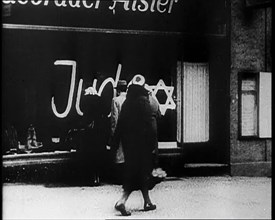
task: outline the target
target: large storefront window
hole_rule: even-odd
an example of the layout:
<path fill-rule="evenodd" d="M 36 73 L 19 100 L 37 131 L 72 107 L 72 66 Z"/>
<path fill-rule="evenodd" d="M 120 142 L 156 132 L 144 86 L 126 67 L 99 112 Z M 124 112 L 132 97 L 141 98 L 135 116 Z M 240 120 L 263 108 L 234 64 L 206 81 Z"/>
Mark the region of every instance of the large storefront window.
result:
<path fill-rule="evenodd" d="M 114 89 L 116 81 L 122 78 L 129 83 L 136 74 L 144 75 L 146 82 L 159 102 L 162 115 L 159 121 L 159 141 L 176 141 L 176 120 L 175 116 L 176 106 L 174 99 L 175 95 L 173 77 L 176 67 L 179 37 L 166 38 L 162 36 L 149 36 L 90 34 L 73 33 L 60 31 L 54 32 L 45 32 L 25 30 L 5 30 L 4 40 L 5 44 L 3 51 L 5 55 L 5 59 L 14 61 L 4 63 L 5 72 L 3 76 L 5 80 L 4 91 L 8 95 L 4 97 L 5 106 L 3 108 L 6 122 L 11 123 L 17 135 L 12 147 L 17 149 L 22 145 L 26 145 L 28 136 L 28 128 L 33 124 L 36 134 L 36 141 L 44 146 L 38 149 L 33 148 L 32 152 L 58 150 L 70 150 L 72 146 L 67 142 L 75 129 L 81 129 L 81 121 L 83 117 L 83 105 L 86 89 L 90 87 L 102 98 L 106 112 L 110 112 L 111 101 L 115 93 Z M 110 126 L 107 117 L 105 126 L 107 131 Z M 20 41 L 16 36 L 20 35 Z M 18 147 L 16 143 L 20 142 Z"/>

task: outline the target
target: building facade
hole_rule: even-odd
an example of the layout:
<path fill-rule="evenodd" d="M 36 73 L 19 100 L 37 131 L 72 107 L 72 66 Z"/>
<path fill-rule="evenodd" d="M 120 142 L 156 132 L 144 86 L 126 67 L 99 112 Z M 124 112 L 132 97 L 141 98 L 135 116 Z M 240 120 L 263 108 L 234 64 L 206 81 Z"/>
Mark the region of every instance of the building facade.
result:
<path fill-rule="evenodd" d="M 122 0 L 106 1 L 95 0 L 90 1 L 2 0 L 3 19 L 2 30 L 2 63 L 3 123 L 16 129 L 18 144 L 13 151 L 24 154 L 29 124 L 35 125 L 37 141 L 42 143 L 43 147 L 32 150 L 31 156 L 43 152 L 52 152 L 57 150 L 70 151 L 77 146 L 68 145 L 68 131 L 81 128 L 80 122 L 83 116 L 82 107 L 86 93 L 96 94 L 102 98 L 104 107 L 109 113 L 111 101 L 116 92 L 114 88 L 119 79 L 124 79 L 129 83 L 136 74 L 143 74 L 149 87 L 159 103 L 162 116 L 158 124 L 160 154 L 180 155 L 180 164 L 222 164 L 229 167 L 231 175 L 271 175 L 271 82 L 271 26 L 272 8 L 270 2 L 255 1 L 185 0 L 142 0 L 126 1 Z M 7 147 L 3 153 L 11 152 L 11 147 Z M 110 126 L 106 116 L 106 127 Z M 175 160 L 172 155 L 168 160 Z"/>
<path fill-rule="evenodd" d="M 231 173 L 239 175 L 245 174 L 250 175 L 271 175 L 271 151 L 272 147 L 271 132 L 271 81 L 272 63 L 271 59 L 272 55 L 271 51 L 272 37 L 271 29 L 272 11 L 271 1 L 231 1 L 231 54 L 230 93 L 231 97 L 230 112 L 230 152 Z M 245 83 L 251 83 L 255 85 L 254 88 L 246 89 Z M 244 90 L 250 90 L 255 91 L 254 95 L 245 94 Z M 265 93 L 265 88 L 269 91 Z M 250 107 L 245 108 L 245 104 Z M 252 114 L 251 108 L 255 113 Z M 260 84 L 266 81 L 264 84 Z"/>

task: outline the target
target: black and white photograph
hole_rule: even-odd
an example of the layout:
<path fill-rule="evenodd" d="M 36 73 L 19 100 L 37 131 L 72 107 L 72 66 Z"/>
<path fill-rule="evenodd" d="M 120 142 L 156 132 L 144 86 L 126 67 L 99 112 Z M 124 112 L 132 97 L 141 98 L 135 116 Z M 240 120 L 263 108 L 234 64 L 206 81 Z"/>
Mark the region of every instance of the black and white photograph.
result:
<path fill-rule="evenodd" d="M 152 219 L 272 219 L 271 201 L 272 197 L 272 44 L 272 0 L 2 0 L 2 199 L 2 220 L 9 220 Z"/>

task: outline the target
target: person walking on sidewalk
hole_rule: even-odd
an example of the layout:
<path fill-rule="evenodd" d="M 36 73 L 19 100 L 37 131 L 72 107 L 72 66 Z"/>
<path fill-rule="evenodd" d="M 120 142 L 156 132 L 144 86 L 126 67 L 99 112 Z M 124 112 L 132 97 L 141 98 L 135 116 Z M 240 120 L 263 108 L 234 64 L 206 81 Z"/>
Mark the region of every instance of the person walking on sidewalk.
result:
<path fill-rule="evenodd" d="M 133 79 L 132 83 L 128 88 L 126 99 L 122 107 L 114 137 L 112 146 L 118 148 L 120 140 L 121 141 L 125 160 L 125 165 L 123 185 L 123 193 L 121 197 L 115 205 L 115 209 L 121 212 L 122 215 L 126 216 L 132 214 L 125 208 L 125 204 L 132 191 L 141 190 L 144 201 L 144 210 L 147 211 L 156 209 L 156 205 L 152 204 L 149 194 L 148 178 L 149 179 L 154 166 L 154 160 L 153 153 L 157 145 L 157 130 L 155 124 L 155 116 L 158 114 L 152 110 L 155 108 L 151 108 L 148 90 L 144 89 L 145 79 L 142 75 L 136 75 Z"/>
<path fill-rule="evenodd" d="M 118 118 L 121 111 L 122 105 L 126 99 L 127 83 L 125 80 L 119 80 L 117 86 L 116 85 L 117 96 L 113 98 L 111 108 L 111 132 L 109 144 L 111 141 L 114 135 L 116 127 L 117 127 Z M 115 167 L 115 178 L 117 183 L 121 183 L 122 179 L 124 162 L 124 155 L 121 142 L 120 141 L 118 149 L 114 152 L 115 159 L 114 157 Z"/>
<path fill-rule="evenodd" d="M 102 98 L 94 91 L 93 87 L 88 87 L 85 91 L 84 97 L 82 101 L 83 116 L 82 119 L 82 126 L 84 130 L 81 135 L 80 140 L 80 145 L 78 151 L 78 160 L 80 168 L 81 182 L 85 183 L 86 182 L 96 186 L 100 185 L 100 179 L 103 175 L 103 169 L 105 165 L 106 159 L 106 149 L 107 139 L 108 135 L 106 127 L 107 127 L 106 122 L 108 118 L 108 109 L 105 104 Z M 91 180 L 86 178 L 90 178 L 90 174 L 93 176 Z"/>

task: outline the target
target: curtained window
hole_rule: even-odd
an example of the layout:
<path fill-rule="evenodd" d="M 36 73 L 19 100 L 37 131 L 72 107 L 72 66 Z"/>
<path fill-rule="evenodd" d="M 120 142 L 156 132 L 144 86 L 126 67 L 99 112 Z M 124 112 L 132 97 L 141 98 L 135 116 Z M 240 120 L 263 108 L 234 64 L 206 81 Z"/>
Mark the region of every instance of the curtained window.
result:
<path fill-rule="evenodd" d="M 178 62 L 177 79 L 177 91 L 178 95 L 177 106 L 177 124 L 178 122 L 177 141 L 185 143 L 190 143 L 207 142 L 209 139 L 209 68 L 207 63 L 188 63 L 186 62 L 182 63 Z"/>

